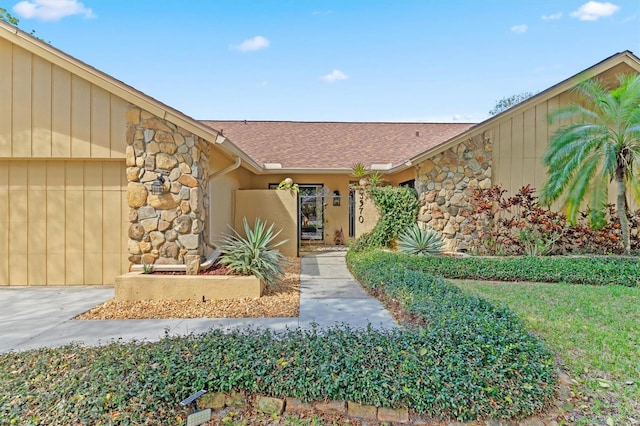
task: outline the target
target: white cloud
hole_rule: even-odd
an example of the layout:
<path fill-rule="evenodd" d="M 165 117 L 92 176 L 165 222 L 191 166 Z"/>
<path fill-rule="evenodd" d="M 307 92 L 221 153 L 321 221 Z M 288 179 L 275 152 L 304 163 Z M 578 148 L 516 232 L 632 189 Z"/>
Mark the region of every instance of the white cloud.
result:
<path fill-rule="evenodd" d="M 245 52 L 250 51 L 254 51 L 262 49 L 267 47 L 271 44 L 269 40 L 262 36 L 257 36 L 250 39 L 245 40 L 240 44 L 235 46 L 231 46 L 231 48 L 237 50 Z"/>
<path fill-rule="evenodd" d="M 26 19 L 34 18 L 44 21 L 57 21 L 67 16 L 80 15 L 87 19 L 96 17 L 92 10 L 76 0 L 26 0 L 18 2 L 13 8 L 13 11 L 20 17 Z"/>
<path fill-rule="evenodd" d="M 332 71 L 333 72 L 322 77 L 322 78 L 325 82 L 332 83 L 336 81 L 348 79 L 348 75 L 337 69 Z"/>
<path fill-rule="evenodd" d="M 313 13 L 312 14 L 316 16 L 319 15 L 329 15 L 333 13 L 333 11 L 331 10 L 326 10 L 322 11 L 313 11 Z"/>
<path fill-rule="evenodd" d="M 620 7 L 612 3 L 608 2 L 604 3 L 593 1 L 589 1 L 581 6 L 575 11 L 571 13 L 571 16 L 578 19 L 582 21 L 595 21 L 600 18 L 609 16 L 613 14 L 618 11 Z"/>
<path fill-rule="evenodd" d="M 541 19 L 545 21 L 560 20 L 563 15 L 563 13 L 561 12 L 557 12 L 559 13 L 556 13 L 548 15 L 542 15 Z"/>
<path fill-rule="evenodd" d="M 526 32 L 528 28 L 526 24 L 522 24 L 520 25 L 515 25 L 511 27 L 511 31 L 518 34 L 521 34 Z"/>
<path fill-rule="evenodd" d="M 457 113 L 452 116 L 452 121 L 455 122 L 462 122 L 466 119 L 464 117 L 470 118 L 470 116 L 464 116 L 461 114 L 460 114 Z"/>

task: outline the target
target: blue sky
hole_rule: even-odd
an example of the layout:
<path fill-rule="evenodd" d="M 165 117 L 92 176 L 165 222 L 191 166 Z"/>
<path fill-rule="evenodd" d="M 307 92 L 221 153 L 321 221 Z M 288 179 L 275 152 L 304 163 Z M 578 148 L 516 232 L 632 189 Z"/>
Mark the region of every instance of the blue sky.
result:
<path fill-rule="evenodd" d="M 196 119 L 233 120 L 474 122 L 482 121 L 500 98 L 523 92 L 537 92 L 547 88 L 620 51 L 629 50 L 640 56 L 640 0 L 587 1 L 557 0 L 344 0 L 340 1 L 281 0 L 0 0 L 0 6 L 19 18 L 21 29 L 35 34 L 60 49 Z"/>

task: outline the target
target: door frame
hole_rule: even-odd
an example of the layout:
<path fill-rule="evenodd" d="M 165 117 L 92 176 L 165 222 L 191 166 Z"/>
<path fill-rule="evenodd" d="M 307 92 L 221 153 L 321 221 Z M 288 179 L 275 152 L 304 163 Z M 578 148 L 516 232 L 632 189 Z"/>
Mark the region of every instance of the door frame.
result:
<path fill-rule="evenodd" d="M 323 183 L 305 183 L 303 184 L 298 184 L 299 190 L 299 207 L 298 211 L 300 219 L 299 224 L 299 237 L 301 241 L 324 241 L 324 226 L 326 187 Z M 312 227 L 316 230 L 315 235 L 311 236 L 309 233 L 306 238 L 303 230 L 305 223 L 311 223 Z M 304 211 L 306 204 L 304 198 L 305 197 L 315 198 L 315 201 L 308 204 L 315 204 L 314 208 L 315 212 L 308 210 Z M 316 190 L 315 195 L 304 195 L 302 191 L 306 188 L 315 188 Z M 307 222 L 305 222 L 305 218 L 307 218 Z M 317 209 L 319 208 L 319 215 Z"/>

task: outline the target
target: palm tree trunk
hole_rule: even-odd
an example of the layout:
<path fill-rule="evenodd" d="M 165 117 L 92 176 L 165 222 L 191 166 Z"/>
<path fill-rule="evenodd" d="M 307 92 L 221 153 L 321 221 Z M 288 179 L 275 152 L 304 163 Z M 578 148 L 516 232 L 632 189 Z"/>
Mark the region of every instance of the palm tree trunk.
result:
<path fill-rule="evenodd" d="M 621 229 L 624 252 L 625 255 L 630 255 L 630 237 L 629 222 L 627 216 L 626 187 L 624 177 L 616 176 L 617 190 L 616 208 L 619 218 Z"/>

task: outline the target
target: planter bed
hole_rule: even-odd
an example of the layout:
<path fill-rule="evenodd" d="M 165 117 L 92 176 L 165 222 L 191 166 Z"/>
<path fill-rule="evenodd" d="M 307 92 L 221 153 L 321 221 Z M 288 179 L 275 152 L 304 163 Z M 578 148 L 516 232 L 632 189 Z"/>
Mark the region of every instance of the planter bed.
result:
<path fill-rule="evenodd" d="M 132 272 L 116 277 L 115 283 L 115 301 L 165 300 L 196 300 L 258 298 L 264 293 L 265 283 L 254 276 L 218 275 L 180 275 L 158 274 L 146 274 L 138 272 Z"/>

